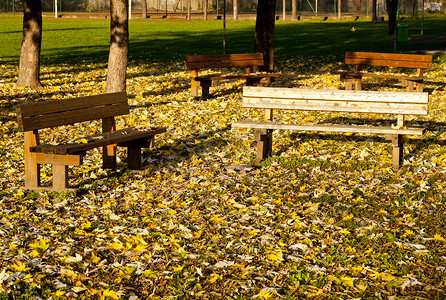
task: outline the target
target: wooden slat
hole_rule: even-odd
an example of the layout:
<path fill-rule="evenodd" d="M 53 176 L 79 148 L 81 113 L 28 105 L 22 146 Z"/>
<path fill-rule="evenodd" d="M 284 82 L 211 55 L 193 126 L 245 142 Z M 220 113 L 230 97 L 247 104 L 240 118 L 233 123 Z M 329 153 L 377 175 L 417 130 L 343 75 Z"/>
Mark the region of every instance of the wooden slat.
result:
<path fill-rule="evenodd" d="M 399 67 L 416 68 L 429 69 L 432 64 L 432 56 L 428 55 L 402 54 L 388 53 L 354 52 L 346 52 L 345 63 L 348 64 L 354 64 L 365 65 L 378 66 Z"/>
<path fill-rule="evenodd" d="M 243 97 L 273 98 L 284 99 L 295 99 L 322 100 L 347 101 L 370 102 L 399 103 L 411 103 L 428 104 L 428 92 L 415 92 L 411 93 L 388 91 L 354 91 L 338 90 L 316 89 L 285 88 L 273 87 L 263 87 L 243 86 Z"/>
<path fill-rule="evenodd" d="M 211 55 L 202 55 L 186 56 L 186 62 L 195 62 L 208 61 L 229 60 L 246 60 L 259 59 L 263 59 L 263 54 L 261 53 L 246 53 L 242 54 L 233 54 Z"/>
<path fill-rule="evenodd" d="M 350 76 L 355 78 L 359 77 L 363 77 L 384 78 L 391 79 L 404 80 L 408 80 L 412 81 L 421 82 L 424 80 L 424 76 L 408 75 L 405 76 L 388 74 L 378 74 L 367 72 L 360 72 L 340 71 L 334 71 L 329 73 L 332 73 L 330 74 L 342 75 L 346 77 Z"/>
<path fill-rule="evenodd" d="M 208 75 L 198 76 L 194 78 L 197 81 L 219 80 L 240 79 L 249 79 L 253 78 L 254 79 L 258 78 L 275 77 L 280 76 L 280 74 L 278 73 L 251 73 L 249 74 L 238 74 L 218 75 Z"/>
<path fill-rule="evenodd" d="M 419 106 L 400 104 L 390 105 L 387 107 L 378 103 L 367 103 L 361 102 L 357 103 L 347 102 L 347 103 L 339 101 L 340 102 L 331 101 L 328 103 L 325 101 L 306 101 L 302 103 L 292 100 L 266 99 L 253 98 L 249 99 L 244 99 L 242 107 L 252 108 L 275 109 L 302 110 L 314 111 L 337 112 L 362 113 L 391 114 L 418 115 L 428 115 L 428 109 L 427 105 Z M 257 100 L 262 100 L 261 102 Z"/>
<path fill-rule="evenodd" d="M 428 115 L 428 92 L 422 92 L 407 93 L 397 92 L 361 91 L 329 90 L 319 90 L 287 88 L 259 87 L 253 87 L 245 86 L 243 89 L 243 98 L 242 107 L 253 108 L 302 110 L 325 111 L 368 113 L 397 114 Z"/>
<path fill-rule="evenodd" d="M 104 118 L 121 115 L 129 113 L 129 107 L 127 102 L 123 103 L 119 103 L 103 106 L 95 106 L 74 110 L 70 110 L 41 115 L 37 115 L 32 117 L 19 119 L 20 120 L 19 125 L 20 130 L 24 131 L 48 128 L 80 122 Z"/>
<path fill-rule="evenodd" d="M 126 103 L 127 101 L 126 92 L 119 92 L 117 93 L 113 93 L 96 95 L 81 97 L 67 99 L 53 100 L 43 102 L 24 104 L 18 106 L 21 118 L 29 117 L 37 115 L 48 114 L 70 110 L 74 110 L 86 108 L 94 106 L 101 106 L 113 104 L 118 103 Z"/>
<path fill-rule="evenodd" d="M 240 121 L 232 123 L 232 128 L 244 128 L 267 129 L 273 129 L 277 130 L 280 129 L 289 130 L 306 131 L 329 132 L 356 133 L 383 134 L 392 134 L 415 135 L 422 135 L 424 131 L 424 128 L 398 128 L 378 126 L 378 127 L 355 126 L 351 125 L 324 125 L 320 124 L 310 125 L 282 124 L 271 122 Z"/>
<path fill-rule="evenodd" d="M 217 55 L 208 55 L 186 56 L 186 65 L 187 69 L 213 68 L 234 67 L 262 66 L 264 64 L 263 57 L 263 53 L 250 53 L 248 54 L 239 54 Z"/>
<path fill-rule="evenodd" d="M 43 153 L 35 153 L 36 157 L 37 163 L 42 164 L 68 165 L 73 166 L 80 166 L 82 163 L 83 155 L 79 154 L 75 155 L 62 155 Z"/>
<path fill-rule="evenodd" d="M 65 154 L 76 153 L 86 151 L 91 149 L 109 145 L 123 143 L 134 140 L 146 138 L 161 133 L 166 132 L 166 127 L 161 127 L 159 128 L 155 128 L 143 130 L 137 130 L 133 128 L 129 128 L 105 133 L 87 137 L 87 143 L 75 143 L 56 145 L 52 145 L 44 144 L 33 147 L 31 147 L 31 151 L 36 152 L 60 154 Z"/>
<path fill-rule="evenodd" d="M 125 91 L 118 93 L 113 93 L 75 98 L 60 100 L 54 100 L 29 104 L 20 105 L 16 107 L 19 129 L 23 131 L 35 130 L 45 128 L 71 124 L 78 122 L 115 116 L 129 113 L 129 108 Z"/>

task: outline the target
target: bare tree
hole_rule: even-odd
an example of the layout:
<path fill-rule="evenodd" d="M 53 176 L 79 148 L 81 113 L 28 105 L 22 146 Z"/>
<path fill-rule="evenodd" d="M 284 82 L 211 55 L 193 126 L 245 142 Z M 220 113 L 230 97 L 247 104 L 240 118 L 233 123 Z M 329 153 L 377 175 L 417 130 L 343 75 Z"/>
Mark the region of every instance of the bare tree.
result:
<path fill-rule="evenodd" d="M 24 9 L 23 28 L 23 33 L 20 58 L 19 67 L 19 72 L 17 84 L 18 86 L 33 87 L 40 87 L 42 86 L 39 79 L 40 71 L 40 55 L 42 35 L 42 8 L 40 0 L 23 0 Z"/>
<path fill-rule="evenodd" d="M 276 0 L 259 0 L 258 2 L 256 23 L 255 34 L 255 51 L 258 52 L 263 53 L 265 65 L 259 69 L 263 71 L 274 71 L 274 42 L 275 20 L 275 14 Z"/>
<path fill-rule="evenodd" d="M 118 92 L 126 90 L 126 72 L 128 60 L 129 44 L 128 19 L 128 0 L 110 0 L 111 30 L 111 36 L 108 66 L 106 85 L 106 92 Z"/>

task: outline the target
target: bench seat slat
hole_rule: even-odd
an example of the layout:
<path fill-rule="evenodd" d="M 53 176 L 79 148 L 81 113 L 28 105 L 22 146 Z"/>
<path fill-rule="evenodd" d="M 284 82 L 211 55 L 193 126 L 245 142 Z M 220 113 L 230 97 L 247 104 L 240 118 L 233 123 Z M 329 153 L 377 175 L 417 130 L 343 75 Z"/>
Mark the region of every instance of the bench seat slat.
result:
<path fill-rule="evenodd" d="M 187 66 L 188 69 L 192 69 L 213 68 L 219 68 L 240 67 L 261 66 L 264 64 L 263 59 L 259 60 L 247 60 L 225 61 L 208 61 L 198 62 L 188 63 Z"/>
<path fill-rule="evenodd" d="M 119 103 L 103 106 L 95 106 L 72 110 L 68 110 L 60 112 L 55 112 L 43 115 L 36 115 L 32 117 L 24 118 L 19 118 L 19 126 L 22 131 L 27 131 L 39 129 L 48 128 L 64 125 L 72 124 L 85 121 L 93 120 L 127 114 L 129 113 L 129 107 L 126 101 L 125 103 Z"/>
<path fill-rule="evenodd" d="M 424 76 L 408 75 L 402 75 L 382 74 L 378 74 L 367 72 L 363 72 L 341 71 L 334 71 L 330 73 L 333 74 L 338 75 L 342 75 L 346 77 L 350 76 L 353 78 L 367 77 L 380 78 L 394 79 L 403 80 L 407 80 L 419 82 L 422 82 L 425 78 Z"/>
<path fill-rule="evenodd" d="M 118 103 L 127 103 L 127 97 L 125 92 L 118 92 L 116 93 L 112 93 L 88 96 L 75 98 L 55 100 L 34 103 L 24 104 L 18 106 L 18 117 L 25 118 L 34 116 L 39 115 L 50 114 L 70 110 L 74 110 L 92 107 L 93 106 L 103 106 L 110 105 Z"/>
<path fill-rule="evenodd" d="M 278 109 L 300 110 L 327 111 L 361 113 L 397 114 L 428 115 L 428 92 L 422 92 L 413 93 L 391 92 L 365 91 L 325 90 L 299 89 L 263 87 L 251 87 L 245 86 L 243 92 L 243 98 L 242 107 L 249 108 Z"/>
<path fill-rule="evenodd" d="M 393 103 L 358 102 L 352 101 L 325 101 L 293 99 L 276 99 L 254 98 L 245 98 L 241 107 L 248 108 L 277 109 L 300 110 L 334 112 L 365 113 L 387 114 L 420 115 L 428 115 L 428 108 L 427 104 L 417 105 L 413 104 Z"/>
<path fill-rule="evenodd" d="M 431 66 L 432 56 L 428 55 L 404 54 L 386 53 L 352 52 L 346 52 L 345 61 L 346 64 L 352 64 L 367 65 L 376 66 L 399 67 L 414 68 L 429 69 Z"/>
<path fill-rule="evenodd" d="M 367 59 L 371 57 L 376 57 L 380 59 L 389 59 L 389 58 L 397 60 L 406 61 L 411 61 L 415 60 L 427 62 L 431 62 L 432 60 L 432 56 L 428 55 L 420 54 L 406 54 L 390 53 L 368 52 L 357 52 L 347 51 L 345 56 L 349 58 L 362 58 Z"/>
<path fill-rule="evenodd" d="M 227 54 L 205 55 L 196 55 L 186 56 L 186 61 L 189 62 L 199 62 L 205 60 L 210 60 L 208 61 L 215 60 L 247 60 L 263 58 L 263 54 L 261 53 L 244 53 L 240 54 Z"/>
<path fill-rule="evenodd" d="M 160 133 L 166 132 L 166 128 L 163 127 L 159 128 L 149 128 L 142 130 L 138 130 L 132 127 L 112 132 L 108 132 L 87 137 L 87 143 L 73 143 L 57 145 L 43 144 L 36 146 L 30 148 L 30 151 L 35 152 L 59 154 L 64 154 L 77 153 L 108 145 L 123 143 L 135 140 L 142 139 L 153 136 Z"/>
<path fill-rule="evenodd" d="M 187 69 L 213 68 L 224 67 L 238 67 L 257 66 L 261 66 L 264 64 L 263 59 L 263 53 L 248 53 L 246 54 L 237 54 L 215 55 L 206 55 L 186 56 L 186 65 Z"/>
<path fill-rule="evenodd" d="M 242 79 L 252 78 L 255 79 L 255 78 L 276 77 L 281 75 L 278 73 L 250 73 L 248 74 L 233 74 L 223 75 L 219 74 L 215 75 L 206 75 L 198 76 L 194 78 L 197 81 L 222 80 L 237 79 L 239 78 Z"/>
<path fill-rule="evenodd" d="M 355 133 L 384 134 L 393 134 L 416 135 L 422 135 L 424 131 L 424 128 L 397 128 L 380 126 L 372 127 L 361 126 L 347 125 L 328 125 L 320 124 L 308 125 L 286 124 L 281 124 L 273 122 L 240 121 L 232 123 L 232 127 L 237 128 L 246 128 L 269 129 L 282 129 L 286 130 L 307 131 L 330 132 Z"/>
<path fill-rule="evenodd" d="M 243 97 L 253 97 L 265 99 L 265 98 L 286 99 L 303 99 L 312 100 L 337 101 L 341 100 L 346 101 L 371 102 L 398 103 L 413 103 L 428 104 L 428 92 L 418 92 L 410 93 L 385 91 L 387 92 L 377 91 L 359 91 L 308 89 L 286 88 L 258 87 L 245 86 L 243 89 Z"/>
<path fill-rule="evenodd" d="M 186 61 L 189 62 L 193 62 L 214 61 L 240 61 L 259 60 L 263 58 L 263 54 L 259 53 L 247 53 L 245 54 L 236 54 L 214 55 L 202 55 L 190 56 L 186 56 Z"/>

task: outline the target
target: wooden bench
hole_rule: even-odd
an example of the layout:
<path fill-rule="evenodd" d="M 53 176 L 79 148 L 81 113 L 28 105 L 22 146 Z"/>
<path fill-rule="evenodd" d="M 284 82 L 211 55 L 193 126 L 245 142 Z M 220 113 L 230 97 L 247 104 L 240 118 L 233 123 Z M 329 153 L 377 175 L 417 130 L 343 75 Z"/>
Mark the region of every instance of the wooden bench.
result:
<path fill-rule="evenodd" d="M 423 92 L 424 70 L 431 68 L 432 62 L 432 56 L 428 55 L 403 54 L 387 53 L 357 52 L 346 52 L 345 59 L 345 64 L 351 65 L 355 65 L 355 71 L 340 71 L 332 72 L 332 74 L 339 74 L 341 81 L 345 81 L 345 86 L 346 90 L 350 90 L 354 89 L 358 90 L 362 90 L 362 78 L 367 77 L 393 79 L 400 80 L 403 86 L 406 86 L 406 91 L 410 92 L 414 91 Z M 402 68 L 416 69 L 416 75 L 400 75 L 380 74 L 372 72 L 365 72 L 363 69 L 368 66 L 395 67 Z"/>
<path fill-rule="evenodd" d="M 191 70 L 191 95 L 195 97 L 199 97 L 199 87 L 202 86 L 202 98 L 209 98 L 209 89 L 212 85 L 212 81 L 236 79 L 246 79 L 246 85 L 253 85 L 260 82 L 262 79 L 267 78 L 276 77 L 281 74 L 275 73 L 255 72 L 255 68 L 264 65 L 263 54 L 259 53 L 247 54 L 208 55 L 186 56 L 186 68 Z M 231 67 L 246 67 L 246 74 L 237 74 L 233 73 L 229 74 L 216 74 L 199 76 L 198 73 L 199 69 L 233 68 Z"/>
<path fill-rule="evenodd" d="M 56 100 L 20 105 L 16 107 L 19 129 L 24 132 L 25 183 L 25 189 L 44 189 L 56 191 L 69 190 L 68 185 L 68 166 L 80 166 L 83 162 L 83 158 L 87 150 L 103 147 L 103 168 L 116 168 L 116 146 L 124 146 L 128 148 L 128 168 L 133 169 L 141 169 L 141 147 L 151 148 L 156 134 L 165 132 L 167 128 L 129 128 L 117 130 L 114 117 L 130 113 L 126 92 L 121 92 L 61 100 Z M 79 138 L 74 143 L 54 144 L 41 144 L 39 138 L 39 130 L 88 121 L 99 120 L 102 119 L 102 133 Z M 51 164 L 53 175 L 52 187 L 40 187 L 40 164 Z"/>
<path fill-rule="evenodd" d="M 393 146 L 393 166 L 396 170 L 401 164 L 403 156 L 403 135 L 422 135 L 425 128 L 406 128 L 405 117 L 413 115 L 427 116 L 428 112 L 428 92 L 422 92 L 411 93 L 401 92 L 359 91 L 333 90 L 323 90 L 288 88 L 255 87 L 244 87 L 242 107 L 251 108 L 265 109 L 266 122 L 262 121 L 241 121 L 232 123 L 233 128 L 254 128 L 257 145 L 257 157 L 253 163 L 257 164 L 271 154 L 272 148 L 272 130 L 280 129 L 303 131 L 384 134 L 390 140 Z M 292 124 L 280 124 L 273 121 L 273 110 L 296 110 L 332 112 L 387 114 L 397 115 L 397 126 L 368 126 L 325 124 L 304 125 Z"/>

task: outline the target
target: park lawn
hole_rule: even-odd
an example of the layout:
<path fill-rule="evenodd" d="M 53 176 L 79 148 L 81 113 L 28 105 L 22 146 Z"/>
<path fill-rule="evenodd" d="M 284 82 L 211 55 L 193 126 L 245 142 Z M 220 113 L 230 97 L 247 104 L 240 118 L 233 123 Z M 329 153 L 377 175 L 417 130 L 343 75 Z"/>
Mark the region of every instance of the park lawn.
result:
<path fill-rule="evenodd" d="M 304 133 L 278 131 L 274 133 L 273 158 L 248 173 L 231 173 L 230 165 L 251 162 L 255 155 L 253 131 L 229 128 L 232 121 L 261 116 L 262 112 L 240 108 L 242 82 L 223 82 L 212 90 L 216 95 L 205 102 L 189 97 L 189 80 L 179 44 L 181 34 L 165 33 L 150 42 L 161 50 L 165 42 L 165 55 L 154 50 L 152 60 L 144 60 L 143 51 L 134 53 L 128 69 L 127 91 L 131 105 L 131 115 L 118 119 L 118 126 L 165 126 L 169 129 L 156 140 L 155 149 L 143 153 L 143 171 L 129 171 L 121 161 L 116 171 L 102 170 L 100 151 L 90 151 L 83 166 L 70 169 L 70 184 L 81 189 L 80 195 L 19 190 L 23 183 L 23 136 L 17 129 L 14 108 L 16 104 L 102 93 L 105 87 L 107 45 L 98 42 L 83 50 L 81 46 L 60 44 L 58 50 L 44 45 L 41 78 L 44 88 L 37 90 L 16 87 L 18 53 L 9 56 L 1 49 L 0 109 L 0 238 L 0 299 L 39 297 L 44 298 L 121 299 L 159 299 L 175 297 L 179 299 L 281 299 L 287 297 L 291 299 L 444 299 L 446 295 L 446 212 L 444 190 L 446 185 L 445 108 L 446 63 L 437 57 L 428 73 L 425 89 L 431 94 L 429 116 L 412 120 L 413 124 L 428 129 L 422 137 L 407 139 L 404 164 L 398 172 L 391 169 L 391 145 L 381 136 Z M 338 45 L 329 56 L 329 48 L 318 50 L 319 56 L 307 47 L 292 54 L 285 49 L 299 49 L 302 43 L 285 42 L 283 35 L 278 40 L 276 66 L 284 75 L 273 85 L 289 87 L 339 89 L 343 85 L 328 71 L 342 68 L 342 55 L 350 44 Z M 384 123 L 387 117 L 294 112 L 276 115 L 282 120 L 294 119 L 307 123 L 316 123 L 338 118 L 350 121 L 350 116 Z M 378 90 L 403 90 L 391 82 L 378 83 L 371 80 L 365 82 L 364 88 Z M 91 30 L 91 37 L 96 35 L 94 20 L 77 22 L 68 20 L 65 25 Z M 77 138 L 92 129 L 84 124 L 69 132 L 69 138 Z M 230 26 L 239 26 L 240 37 L 252 34 L 253 23 L 247 22 L 248 30 L 234 21 Z M 43 138 L 49 139 L 52 133 L 62 141 L 68 129 L 45 133 Z M 12 41 L 21 32 L 11 28 L 6 35 Z M 350 32 L 351 22 L 341 23 L 344 31 L 355 34 L 362 29 Z M 44 167 L 42 178 L 48 183 L 52 171 Z M 236 50 L 250 50 L 241 37 Z M 197 31 L 184 43 L 200 42 Z M 221 42 L 215 22 L 205 22 L 215 25 L 215 46 Z M 106 33 L 108 29 L 98 21 L 97 30 Z M 142 31 L 134 37 L 143 44 Z M 192 55 L 198 48 L 185 48 Z M 170 22 L 182 26 L 190 23 Z"/>

